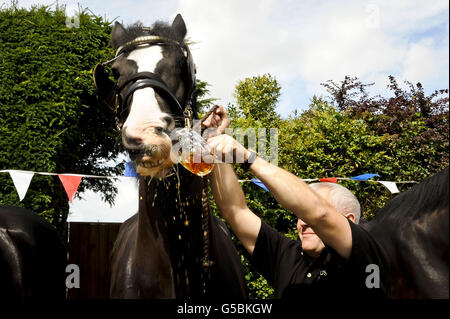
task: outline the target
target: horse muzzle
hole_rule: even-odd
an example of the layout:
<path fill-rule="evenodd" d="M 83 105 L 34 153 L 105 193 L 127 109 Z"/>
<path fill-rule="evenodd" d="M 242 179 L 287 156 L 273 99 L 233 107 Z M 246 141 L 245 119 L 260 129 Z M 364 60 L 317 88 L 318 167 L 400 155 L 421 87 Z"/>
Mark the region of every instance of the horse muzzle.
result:
<path fill-rule="evenodd" d="M 126 128 L 123 129 L 122 136 L 123 143 L 130 156 L 130 159 L 136 163 L 137 171 L 141 176 L 153 176 L 164 177 L 170 167 L 174 164 L 171 159 L 170 155 L 172 147 L 172 142 L 170 138 L 163 130 L 156 128 L 149 130 L 144 134 L 136 135 L 129 135 Z"/>

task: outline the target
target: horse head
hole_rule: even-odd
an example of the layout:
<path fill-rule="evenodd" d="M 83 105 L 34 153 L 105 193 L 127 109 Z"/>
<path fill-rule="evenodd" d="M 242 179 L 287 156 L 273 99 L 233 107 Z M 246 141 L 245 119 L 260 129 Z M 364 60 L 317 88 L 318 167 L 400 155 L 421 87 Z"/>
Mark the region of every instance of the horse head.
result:
<path fill-rule="evenodd" d="M 103 103 L 114 110 L 121 131 L 123 144 L 136 164 L 138 173 L 144 176 L 152 176 L 163 177 L 167 175 L 170 167 L 174 165 L 174 161 L 171 156 L 172 143 L 171 132 L 177 127 L 184 125 L 186 118 L 192 123 L 192 118 L 196 116 L 195 101 L 195 74 L 192 56 L 184 40 L 187 31 L 183 18 L 178 14 L 172 24 L 156 23 L 150 29 L 137 23 L 127 28 L 116 22 L 111 35 L 111 44 L 117 54 L 113 60 L 97 65 L 94 71 L 94 81 L 99 96 Z M 110 80 L 104 66 L 109 63 L 113 63 L 111 69 L 116 82 Z"/>
<path fill-rule="evenodd" d="M 139 186 L 139 213 L 122 224 L 111 254 L 111 296 L 115 298 L 163 298 L 230 295 L 248 297 L 240 259 L 229 235 L 218 227 L 219 220 L 210 213 L 207 190 L 207 179 L 182 170 L 170 179 L 168 173 L 178 160 L 171 154 L 177 155 L 178 138 L 182 137 L 177 128 L 191 127 L 197 117 L 194 62 L 185 41 L 186 27 L 181 15 L 177 15 L 172 24 L 157 22 L 150 29 L 137 24 L 125 28 L 119 23 L 115 24 L 111 37 L 111 44 L 115 51 L 115 57 L 111 60 L 97 65 L 94 69 L 93 76 L 99 99 L 114 111 L 121 130 L 123 144 L 136 164 L 137 171 L 142 177 Z M 115 79 L 111 79 L 105 68 L 109 64 Z"/>

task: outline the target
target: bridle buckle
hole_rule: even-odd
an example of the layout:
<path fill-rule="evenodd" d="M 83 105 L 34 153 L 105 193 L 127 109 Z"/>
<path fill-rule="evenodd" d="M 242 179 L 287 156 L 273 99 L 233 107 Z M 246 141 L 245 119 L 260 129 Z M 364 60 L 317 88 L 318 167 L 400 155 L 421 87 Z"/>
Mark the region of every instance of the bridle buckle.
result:
<path fill-rule="evenodd" d="M 192 127 L 192 123 L 193 113 L 190 105 L 188 104 L 185 109 L 183 113 L 184 113 L 185 121 L 185 128 L 190 128 Z"/>

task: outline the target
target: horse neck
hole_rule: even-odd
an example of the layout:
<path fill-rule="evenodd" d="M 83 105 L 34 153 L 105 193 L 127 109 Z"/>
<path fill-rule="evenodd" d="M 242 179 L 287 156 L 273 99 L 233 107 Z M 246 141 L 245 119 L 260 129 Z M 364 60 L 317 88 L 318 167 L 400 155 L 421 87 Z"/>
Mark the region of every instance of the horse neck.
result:
<path fill-rule="evenodd" d="M 183 170 L 176 175 L 170 176 L 164 179 L 141 177 L 139 188 L 139 215 L 140 221 L 139 226 L 146 227 L 155 227 L 154 222 L 164 223 L 167 228 L 178 226 L 178 224 L 189 225 L 197 220 L 200 215 L 201 208 L 202 182 L 202 178 L 191 174 Z"/>
<path fill-rule="evenodd" d="M 183 298 L 200 294 L 200 283 L 202 278 L 201 269 L 201 261 L 204 256 L 204 223 L 202 203 L 202 190 L 204 182 L 201 178 L 181 169 L 178 176 L 173 176 L 164 180 L 141 178 L 139 196 L 139 213 L 136 248 L 139 255 L 146 250 L 148 254 L 149 247 L 153 247 L 157 251 L 152 252 L 170 263 L 173 273 L 173 280 L 177 297 Z"/>

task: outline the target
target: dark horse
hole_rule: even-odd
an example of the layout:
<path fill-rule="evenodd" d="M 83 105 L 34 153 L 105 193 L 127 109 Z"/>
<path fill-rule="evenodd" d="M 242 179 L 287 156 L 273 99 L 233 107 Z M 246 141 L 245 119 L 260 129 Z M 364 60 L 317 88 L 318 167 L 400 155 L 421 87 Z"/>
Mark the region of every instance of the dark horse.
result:
<path fill-rule="evenodd" d="M 112 34 L 111 43 L 116 52 L 116 58 L 95 67 L 94 79 L 99 97 L 106 105 L 115 110 L 121 127 L 123 142 L 140 175 L 139 184 L 139 212 L 122 225 L 112 252 L 110 295 L 114 298 L 214 298 L 229 297 L 248 298 L 241 262 L 224 222 L 211 215 L 207 193 L 207 177 L 202 178 L 173 163 L 170 156 L 172 145 L 171 132 L 197 118 L 194 64 L 189 49 L 184 40 L 187 30 L 182 18 L 179 14 L 171 25 L 159 22 L 148 28 L 136 24 L 127 28 L 116 22 Z M 110 81 L 104 69 L 104 64 L 111 63 L 116 82 Z"/>
<path fill-rule="evenodd" d="M 38 215 L 28 210 L 18 207 L 0 205 L 0 299 L 13 298 L 65 299 L 65 268 L 67 264 L 67 255 L 66 250 L 57 232 L 51 225 Z"/>
<path fill-rule="evenodd" d="M 397 196 L 378 212 L 376 218 L 364 225 L 385 249 L 391 260 L 392 298 L 449 298 L 449 171 L 447 167 L 446 169 L 425 180 L 409 190 Z"/>

